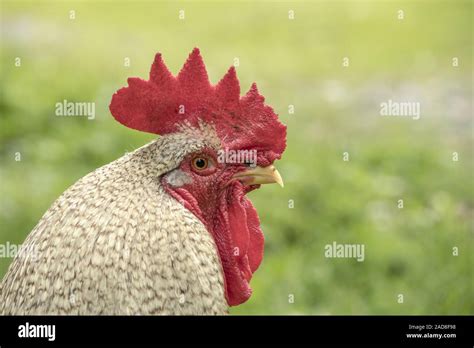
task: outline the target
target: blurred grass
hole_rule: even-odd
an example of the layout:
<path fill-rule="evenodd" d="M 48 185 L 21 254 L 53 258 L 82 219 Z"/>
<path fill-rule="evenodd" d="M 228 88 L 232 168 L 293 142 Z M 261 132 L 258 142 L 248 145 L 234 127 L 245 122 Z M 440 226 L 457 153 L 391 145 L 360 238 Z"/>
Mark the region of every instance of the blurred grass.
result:
<path fill-rule="evenodd" d="M 155 53 L 160 51 L 172 72 L 177 72 L 194 46 L 200 47 L 212 82 L 216 83 L 238 56 L 240 63 L 238 73 L 243 93 L 254 80 L 288 127 L 288 148 L 278 166 L 285 180 L 285 190 L 268 186 L 250 195 L 259 213 L 266 236 L 265 260 L 251 282 L 255 293 L 248 302 L 231 310 L 234 314 L 474 314 L 473 281 L 473 241 L 472 42 L 472 1 L 361 2 L 201 2 L 46 2 L 1 2 L 0 183 L 0 242 L 21 243 L 53 201 L 80 177 L 153 139 L 153 135 L 132 131 L 115 122 L 107 109 L 111 96 L 131 75 L 146 78 Z M 379 117 L 379 104 L 387 99 L 420 101 L 422 113 L 420 120 Z M 96 101 L 96 120 L 54 116 L 55 103 L 63 101 Z M 324 258 L 324 245 L 333 243 L 365 243 L 365 261 Z M 11 259 L 0 259 L 0 277 L 4 274 Z M 342 57 L 350 57 L 350 67 L 342 67 Z M 452 57 L 459 57 L 460 67 L 451 67 Z M 178 10 L 185 9 L 186 20 L 178 20 Z M 405 20 L 397 20 L 397 10 L 404 10 Z M 350 152 L 350 162 L 341 160 L 344 151 Z M 14 67 L 15 56 L 22 59 L 22 67 Z M 288 10 L 295 10 L 295 20 L 288 20 Z M 69 20 L 69 10 L 76 10 L 76 20 Z M 289 104 L 295 105 L 295 114 L 287 114 Z M 459 162 L 452 161 L 452 152 L 459 152 Z M 404 199 L 404 209 L 397 209 L 397 200 Z M 459 247 L 459 257 L 451 256 L 454 246 Z M 397 294 L 404 294 L 404 304 L 397 303 Z M 124 67 L 124 57 L 131 59 L 131 67 Z M 22 161 L 14 161 L 16 152 L 21 152 Z M 289 199 L 294 200 L 294 209 L 287 208 Z"/>

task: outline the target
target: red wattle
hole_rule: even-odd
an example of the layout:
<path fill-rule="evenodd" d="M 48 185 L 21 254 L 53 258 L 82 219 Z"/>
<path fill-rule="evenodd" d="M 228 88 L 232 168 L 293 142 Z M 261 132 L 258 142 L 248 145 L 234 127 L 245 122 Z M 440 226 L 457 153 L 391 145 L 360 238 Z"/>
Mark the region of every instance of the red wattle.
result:
<path fill-rule="evenodd" d="M 189 210 L 204 223 L 213 237 L 217 247 L 223 271 L 226 300 L 230 306 L 236 306 L 248 300 L 252 293 L 249 283 L 253 274 L 259 266 L 263 258 L 264 238 L 257 213 L 249 199 L 244 196 L 246 192 L 242 183 L 236 181 L 221 194 L 217 203 L 217 214 L 211 217 L 206 215 L 192 195 L 185 188 L 175 188 L 171 190 L 169 186 L 165 186 L 170 194 L 183 204 Z"/>
<path fill-rule="evenodd" d="M 223 266 L 226 283 L 226 295 L 229 305 L 234 306 L 247 301 L 251 294 L 251 289 L 249 285 L 253 272 L 257 269 L 263 258 L 264 239 L 263 234 L 259 226 L 259 220 L 256 211 L 249 200 L 245 196 L 244 186 L 241 183 L 237 182 L 229 188 L 222 198 L 219 214 L 218 222 L 214 229 L 215 238 L 220 252 L 221 261 Z M 221 235 L 225 235 L 224 239 L 228 239 L 228 246 L 227 250 L 221 250 L 223 244 Z"/>
<path fill-rule="evenodd" d="M 264 235 L 261 230 L 260 223 L 256 210 L 249 199 L 243 196 L 243 200 L 246 213 L 247 221 L 247 226 L 249 233 L 249 247 L 247 251 L 247 255 L 249 260 L 250 269 L 253 274 L 258 268 L 263 259 L 264 247 Z"/>

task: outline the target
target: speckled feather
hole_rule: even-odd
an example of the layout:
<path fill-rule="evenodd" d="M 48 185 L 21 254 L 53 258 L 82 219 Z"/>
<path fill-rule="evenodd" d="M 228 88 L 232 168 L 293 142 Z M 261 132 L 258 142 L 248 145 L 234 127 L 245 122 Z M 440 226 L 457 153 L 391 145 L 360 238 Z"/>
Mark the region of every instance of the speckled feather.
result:
<path fill-rule="evenodd" d="M 68 189 L 48 210 L 27 238 L 23 246 L 36 251 L 36 259 L 30 255 L 15 258 L 3 280 L 0 296 L 0 314 L 226 314 L 228 309 L 224 294 L 224 278 L 214 240 L 200 220 L 167 193 L 160 183 L 160 177 L 176 168 L 186 155 L 205 147 L 219 148 L 220 142 L 212 127 L 202 124 L 197 128 L 182 126 L 179 132 L 167 135 L 85 176 Z"/>

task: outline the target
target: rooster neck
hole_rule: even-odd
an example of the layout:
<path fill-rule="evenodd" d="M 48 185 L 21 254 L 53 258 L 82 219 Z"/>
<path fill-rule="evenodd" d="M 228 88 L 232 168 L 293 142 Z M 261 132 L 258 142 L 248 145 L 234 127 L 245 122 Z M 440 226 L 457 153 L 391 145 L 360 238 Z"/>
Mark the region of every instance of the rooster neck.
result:
<path fill-rule="evenodd" d="M 212 237 L 201 222 L 163 189 L 158 178 L 174 165 L 173 161 L 166 157 L 167 150 L 158 140 L 87 175 L 71 187 L 53 204 L 30 234 L 24 244 L 35 251 L 35 257 L 16 257 L 3 281 L 0 297 L 0 313 L 5 314 L 223 314 L 227 312 L 227 304 L 224 294 L 224 280 L 217 250 Z"/>

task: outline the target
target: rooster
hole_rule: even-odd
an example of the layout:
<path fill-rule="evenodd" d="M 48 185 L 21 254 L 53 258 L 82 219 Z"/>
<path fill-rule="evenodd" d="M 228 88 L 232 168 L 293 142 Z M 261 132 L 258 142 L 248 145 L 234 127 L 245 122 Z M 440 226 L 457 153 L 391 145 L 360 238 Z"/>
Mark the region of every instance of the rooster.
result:
<path fill-rule="evenodd" d="M 217 85 L 211 85 L 198 48 L 192 51 L 178 75 L 174 77 L 164 64 L 161 54 L 156 55 L 147 81 L 137 78 L 128 78 L 128 86 L 117 91 L 112 97 L 110 111 L 116 120 L 129 128 L 160 135 L 156 140 L 94 171 L 76 182 L 55 201 L 26 239 L 22 248 L 29 251 L 15 258 L 4 277 L 0 291 L 0 314 L 76 314 L 80 315 L 183 314 L 227 314 L 229 307 L 244 303 L 251 295 L 250 280 L 262 261 L 264 240 L 257 212 L 245 194 L 267 183 L 283 184 L 282 178 L 273 165 L 274 160 L 280 159 L 286 145 L 286 127 L 278 119 L 272 108 L 266 105 L 255 84 L 242 98 L 235 68 L 231 67 Z M 220 151 L 251 151 L 257 154 L 254 163 L 227 163 L 219 160 Z"/>

